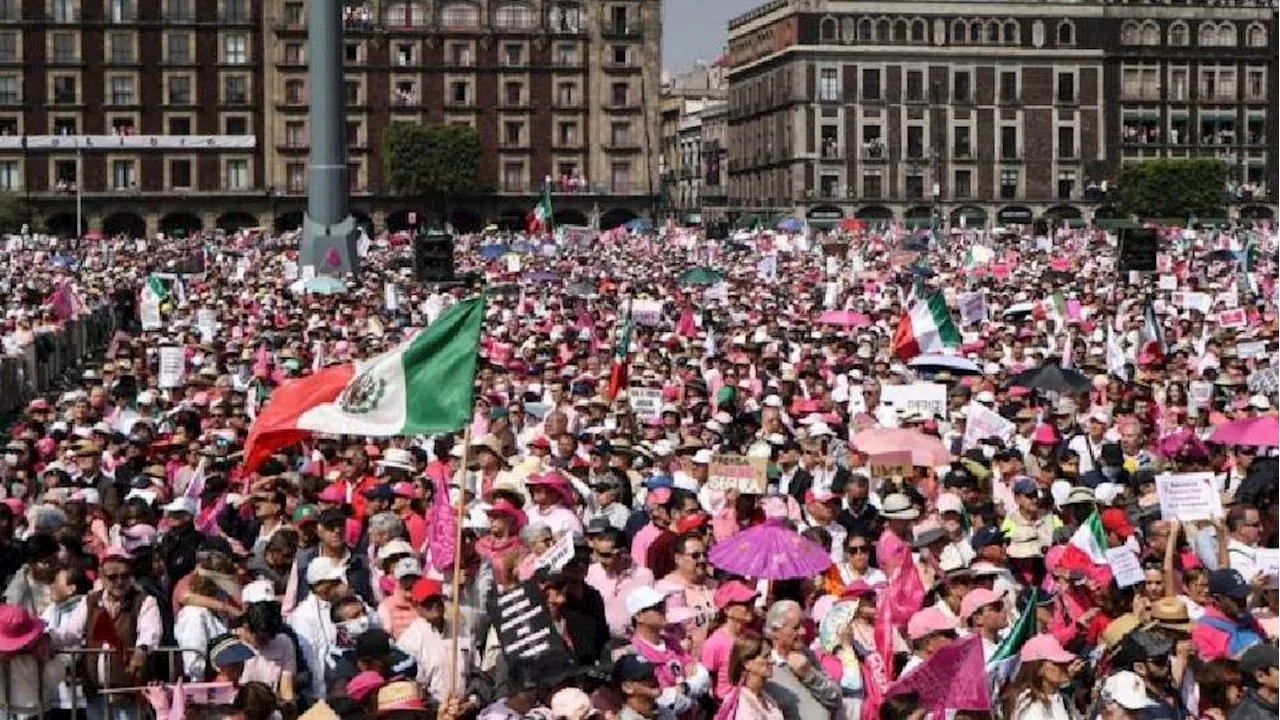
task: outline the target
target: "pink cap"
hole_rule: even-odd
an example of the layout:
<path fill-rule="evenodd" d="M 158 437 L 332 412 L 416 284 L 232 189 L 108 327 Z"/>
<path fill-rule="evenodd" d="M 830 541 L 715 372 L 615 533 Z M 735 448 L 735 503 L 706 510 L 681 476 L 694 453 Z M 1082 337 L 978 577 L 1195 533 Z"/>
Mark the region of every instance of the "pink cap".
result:
<path fill-rule="evenodd" d="M 376 691 L 384 685 L 385 681 L 380 673 L 373 671 L 363 671 L 351 678 L 347 684 L 347 691 L 351 698 L 357 702 L 361 702 L 372 692 Z"/>
<path fill-rule="evenodd" d="M 1035 430 L 1033 437 L 1033 442 L 1048 445 L 1052 445 L 1057 443 L 1057 438 L 1056 433 L 1053 427 L 1046 423 L 1041 423 Z"/>
<path fill-rule="evenodd" d="M 992 590 L 981 588 L 977 588 L 968 592 L 963 598 L 959 615 L 962 621 L 967 622 L 975 612 L 984 607 L 1001 601 L 1001 595 Z"/>
<path fill-rule="evenodd" d="M 717 588 L 713 598 L 716 608 L 723 609 L 732 603 L 747 603 L 753 601 L 758 595 L 755 590 L 738 580 L 732 580 Z"/>
<path fill-rule="evenodd" d="M 1064 663 L 1074 661 L 1078 656 L 1065 650 L 1060 643 L 1052 634 L 1044 633 L 1035 636 L 1025 643 L 1020 652 L 1020 660 L 1024 662 L 1039 661 L 1045 660 L 1057 663 Z"/>
<path fill-rule="evenodd" d="M 908 622 L 907 633 L 910 640 L 919 640 L 931 634 L 940 632 L 953 631 L 957 629 L 958 625 L 956 618 L 945 614 L 939 609 L 935 607 L 930 607 L 914 613 Z"/>
<path fill-rule="evenodd" d="M 331 485 L 324 488 L 318 495 L 318 500 L 321 502 L 337 504 L 341 504 L 346 502 L 346 498 L 345 493 L 341 487 L 336 485 Z"/>
<path fill-rule="evenodd" d="M 647 507 L 651 507 L 666 504 L 670 500 L 672 493 L 671 488 L 657 488 L 647 493 L 645 503 Z"/>
<path fill-rule="evenodd" d="M 415 489 L 413 483 L 406 481 L 401 481 L 392 486 L 393 493 L 398 497 L 412 499 L 415 495 Z"/>

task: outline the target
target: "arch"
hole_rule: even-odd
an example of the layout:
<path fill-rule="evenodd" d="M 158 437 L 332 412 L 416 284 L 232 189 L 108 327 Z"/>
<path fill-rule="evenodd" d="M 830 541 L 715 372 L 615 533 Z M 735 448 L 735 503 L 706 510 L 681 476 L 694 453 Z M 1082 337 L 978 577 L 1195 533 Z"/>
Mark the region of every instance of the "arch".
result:
<path fill-rule="evenodd" d="M 904 43 L 908 41 L 909 25 L 906 19 L 900 18 L 894 22 L 893 29 L 893 41 L 896 43 Z"/>
<path fill-rule="evenodd" d="M 234 232 L 241 229 L 257 227 L 259 223 L 257 217 L 245 212 L 231 212 L 221 215 L 217 220 L 217 227 L 228 232 Z"/>
<path fill-rule="evenodd" d="M 600 220 L 600 230 L 608 230 L 617 227 L 637 218 L 639 214 L 628 208 L 613 208 L 602 214 Z"/>
<path fill-rule="evenodd" d="M 954 44 L 961 44 L 965 43 L 967 38 L 965 21 L 958 19 L 952 21 L 951 32 L 951 42 Z"/>
<path fill-rule="evenodd" d="M 1094 213 L 1094 220 L 1117 220 L 1128 219 L 1129 216 L 1123 212 L 1117 207 L 1113 205 L 1101 205 Z"/>
<path fill-rule="evenodd" d="M 986 42 L 989 44 L 999 44 L 1001 41 L 1001 27 L 999 22 L 993 19 L 988 21 L 986 28 Z"/>
<path fill-rule="evenodd" d="M 480 214 L 470 209 L 457 209 L 452 212 L 449 217 L 449 221 L 453 228 L 453 233 L 468 234 L 479 232 L 484 226 L 484 221 Z"/>
<path fill-rule="evenodd" d="M 1139 39 L 1140 27 L 1137 21 L 1130 19 L 1124 21 L 1121 27 L 1120 36 L 1120 41 L 1122 45 L 1134 45 L 1138 43 Z"/>
<path fill-rule="evenodd" d="M 493 19 L 494 26 L 500 29 L 530 29 L 536 25 L 536 15 L 532 6 L 522 2 L 505 2 L 495 7 Z"/>
<path fill-rule="evenodd" d="M 1069 20 L 1061 20 L 1057 26 L 1055 33 L 1056 44 L 1060 46 L 1067 46 L 1074 45 L 1076 36 L 1074 23 Z"/>
<path fill-rule="evenodd" d="M 927 42 L 928 33 L 927 28 L 927 23 L 921 18 L 916 18 L 911 23 L 910 40 L 914 43 L 922 43 Z"/>
<path fill-rule="evenodd" d="M 1264 26 L 1256 22 L 1250 24 L 1246 31 L 1246 42 L 1249 47 L 1261 48 L 1267 46 L 1267 33 Z"/>
<path fill-rule="evenodd" d="M 834 42 L 837 38 L 838 29 L 836 19 L 831 16 L 826 16 L 821 19 L 819 28 L 820 30 L 820 37 L 823 42 Z"/>
<path fill-rule="evenodd" d="M 1274 220 L 1275 216 L 1271 208 L 1265 205 L 1259 204 L 1241 206 L 1238 217 L 1242 220 Z"/>
<path fill-rule="evenodd" d="M 987 213 L 982 207 L 975 205 L 963 205 L 953 210 L 950 214 L 949 220 L 952 226 L 959 226 L 963 223 L 966 227 L 980 227 L 985 226 L 987 219 Z"/>
<path fill-rule="evenodd" d="M 421 222 L 422 218 L 422 213 L 414 209 L 406 208 L 388 214 L 385 221 L 386 229 L 391 232 L 397 232 L 409 230 L 413 229 L 414 223 L 410 223 L 410 213 L 416 213 L 415 221 Z"/>
<path fill-rule="evenodd" d="M 121 212 L 110 215 L 103 220 L 102 233 L 104 237 L 111 237 L 122 235 L 132 238 L 146 238 L 146 221 L 135 213 Z"/>
<path fill-rule="evenodd" d="M 1028 225 L 1032 223 L 1034 219 L 1034 213 L 1031 208 L 1023 205 L 1011 205 L 1001 208 L 996 215 L 995 222 L 1000 225 Z"/>
<path fill-rule="evenodd" d="M 292 211 L 290 212 L 280 213 L 276 215 L 273 225 L 276 233 L 292 232 L 297 230 L 303 225 L 304 219 L 304 215 L 302 211 Z"/>
<path fill-rule="evenodd" d="M 891 28 L 890 21 L 886 18 L 880 18 L 876 23 L 876 42 L 886 42 L 890 41 L 891 35 Z"/>
<path fill-rule="evenodd" d="M 1217 36 L 1219 46 L 1224 47 L 1233 47 L 1237 46 L 1237 30 L 1234 24 L 1229 21 L 1223 21 L 1218 25 Z"/>
<path fill-rule="evenodd" d="M 82 236 L 88 232 L 88 222 L 87 217 L 82 217 L 79 232 L 76 231 L 76 213 L 56 213 L 45 218 L 44 227 L 47 233 L 54 236 L 66 238 Z"/>
<path fill-rule="evenodd" d="M 882 205 L 869 205 L 861 208 L 854 213 L 854 217 L 861 220 L 880 222 L 893 220 L 893 213 L 891 209 Z"/>
<path fill-rule="evenodd" d="M 1176 47 L 1186 47 L 1189 43 L 1189 28 L 1185 21 L 1177 20 L 1170 24 L 1167 35 L 1168 39 L 1167 41 L 1168 45 Z"/>
<path fill-rule="evenodd" d="M 1072 205 L 1062 204 L 1049 207 L 1044 213 L 1044 217 L 1051 217 L 1059 219 L 1081 219 L 1083 216 L 1082 210 Z"/>
<path fill-rule="evenodd" d="M 1147 46 L 1155 46 L 1159 45 L 1160 39 L 1160 32 L 1158 24 L 1154 21 L 1145 21 L 1142 26 L 1141 36 L 1140 40 L 1142 45 Z"/>
<path fill-rule="evenodd" d="M 575 209 L 559 209 L 554 212 L 554 221 L 556 225 L 566 225 L 585 226 L 589 224 L 587 216 L 582 211 Z"/>
<path fill-rule="evenodd" d="M 933 216 L 933 211 L 931 207 L 924 205 L 918 205 L 907 208 L 903 214 L 903 220 L 931 220 Z"/>
<path fill-rule="evenodd" d="M 974 20 L 970 22 L 968 32 L 968 41 L 973 44 L 981 43 L 983 39 L 983 23 L 979 20 Z"/>
<path fill-rule="evenodd" d="M 440 7 L 440 24 L 447 28 L 478 28 L 480 24 L 480 10 L 477 4 L 463 0 L 453 0 Z"/>
<path fill-rule="evenodd" d="M 1200 47 L 1213 47 L 1218 44 L 1217 37 L 1217 29 L 1215 23 L 1209 21 L 1205 21 L 1200 24 L 1198 32 L 1198 38 L 1197 42 Z"/>
<path fill-rule="evenodd" d="M 513 208 L 504 209 L 499 215 L 495 223 L 501 231 L 508 232 L 516 232 L 522 230 L 526 227 L 526 210 L 522 208 Z"/>
<path fill-rule="evenodd" d="M 162 217 L 159 224 L 159 230 L 167 235 L 189 235 L 200 231 L 203 226 L 201 219 L 195 214 L 187 212 L 174 212 Z"/>
<path fill-rule="evenodd" d="M 1003 29 L 1003 42 L 1006 44 L 1015 45 L 1020 44 L 1020 26 L 1016 20 L 1006 20 Z"/>
<path fill-rule="evenodd" d="M 857 27 L 857 39 L 861 41 L 869 41 L 873 39 L 873 24 L 871 19 L 865 17 L 858 20 Z"/>

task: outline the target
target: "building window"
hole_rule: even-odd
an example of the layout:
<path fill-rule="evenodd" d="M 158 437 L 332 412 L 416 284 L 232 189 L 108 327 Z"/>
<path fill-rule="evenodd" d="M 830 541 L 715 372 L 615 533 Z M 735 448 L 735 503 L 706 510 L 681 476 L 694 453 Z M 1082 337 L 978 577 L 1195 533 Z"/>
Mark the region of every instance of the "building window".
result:
<path fill-rule="evenodd" d="M 1000 198 L 1004 200 L 1016 199 L 1018 192 L 1019 174 L 1017 169 L 1001 169 L 1000 174 L 1000 186 L 999 190 Z"/>
<path fill-rule="evenodd" d="M 224 22 L 239 23 L 247 22 L 251 19 L 249 10 L 247 6 L 247 0 L 222 0 L 223 5 L 220 17 Z"/>
<path fill-rule="evenodd" d="M 1076 158 L 1075 138 L 1075 129 L 1070 126 L 1060 126 L 1057 130 L 1057 137 L 1058 157 L 1061 159 L 1072 159 Z"/>
<path fill-rule="evenodd" d="M 927 41 L 927 27 L 925 21 L 921 19 L 916 19 L 911 24 L 911 42 L 916 43 L 922 43 Z"/>
<path fill-rule="evenodd" d="M 909 70 L 906 72 L 905 99 L 908 102 L 920 102 L 924 101 L 924 92 L 923 88 L 924 74 L 922 70 Z"/>
<path fill-rule="evenodd" d="M 575 104 L 576 84 L 568 82 L 558 84 L 556 98 L 556 105 L 563 107 L 573 106 Z"/>
<path fill-rule="evenodd" d="M 548 24 L 552 31 L 558 33 L 576 33 L 580 31 L 582 24 L 582 8 L 574 1 L 573 3 L 560 3 L 548 9 Z"/>
<path fill-rule="evenodd" d="M 1120 40 L 1122 45 L 1136 45 L 1139 41 L 1140 28 L 1137 22 L 1132 20 L 1126 20 L 1121 26 Z"/>
<path fill-rule="evenodd" d="M 303 64 L 303 49 L 301 43 L 286 43 L 283 48 L 283 63 L 291 65 L 298 65 Z"/>
<path fill-rule="evenodd" d="M 863 176 L 863 186 L 862 191 L 864 197 L 876 199 L 881 198 L 883 194 L 882 178 L 880 174 L 876 173 L 874 174 L 870 173 Z"/>
<path fill-rule="evenodd" d="M 426 14 L 423 4 L 416 2 L 400 2 L 390 6 L 387 10 L 385 15 L 387 24 L 393 27 L 419 27 L 427 25 Z"/>
<path fill-rule="evenodd" d="M 1176 67 L 1169 70 L 1169 79 L 1168 100 L 1173 101 L 1187 101 L 1189 98 L 1188 87 L 1188 69 L 1185 67 Z"/>
<path fill-rule="evenodd" d="M 838 71 L 836 68 L 821 68 L 819 72 L 819 85 L 818 92 L 820 101 L 837 101 L 840 99 Z"/>
<path fill-rule="evenodd" d="M 67 32 L 56 32 L 52 34 L 53 56 L 53 60 L 57 63 L 73 63 L 78 61 L 78 38 L 75 33 Z"/>
<path fill-rule="evenodd" d="M 968 39 L 971 44 L 978 44 L 982 42 L 983 38 L 983 24 L 979 21 L 973 21 L 969 26 L 969 30 Z"/>
<path fill-rule="evenodd" d="M 1261 48 L 1267 46 L 1267 34 L 1265 28 L 1260 25 L 1255 24 L 1249 26 L 1246 32 L 1246 42 L 1249 47 Z"/>
<path fill-rule="evenodd" d="M 622 147 L 631 145 L 631 126 L 630 122 L 622 121 L 616 121 L 611 123 L 610 132 L 610 140 L 612 145 L 616 147 Z"/>
<path fill-rule="evenodd" d="M 1003 126 L 1000 128 L 1001 146 L 1001 159 L 1015 160 L 1019 158 L 1018 135 L 1018 128 L 1015 126 Z"/>
<path fill-rule="evenodd" d="M 820 37 L 823 42 L 836 42 L 838 34 L 837 23 L 834 17 L 823 17 L 820 23 Z"/>
<path fill-rule="evenodd" d="M 494 16 L 495 26 L 501 29 L 528 29 L 534 27 L 536 21 L 533 9 L 529 5 L 514 3 L 506 3 L 498 7 Z"/>
<path fill-rule="evenodd" d="M 887 44 L 891 38 L 891 28 L 889 20 L 881 17 L 876 23 L 876 42 Z"/>
<path fill-rule="evenodd" d="M 857 39 L 861 41 L 870 41 L 873 37 L 873 25 L 871 20 L 867 18 L 863 18 L 858 21 L 857 30 Z"/>
<path fill-rule="evenodd" d="M 503 52 L 504 64 L 507 66 L 520 66 L 524 64 L 524 45 L 517 43 L 508 43 L 503 46 Z"/>
<path fill-rule="evenodd" d="M 359 43 L 346 43 L 344 46 L 344 61 L 348 64 L 356 64 L 360 62 L 360 47 Z"/>
<path fill-rule="evenodd" d="M 1222 47 L 1235 47 L 1237 44 L 1236 30 L 1234 25 L 1229 22 L 1223 22 L 1218 26 L 1217 37 L 1218 45 Z"/>
<path fill-rule="evenodd" d="M 112 172 L 112 189 L 117 190 L 126 190 L 133 189 L 136 185 L 135 162 L 132 160 L 115 160 L 111 162 Z"/>
<path fill-rule="evenodd" d="M 1076 174 L 1074 170 L 1063 170 L 1059 172 L 1058 179 L 1057 197 L 1061 200 L 1068 200 L 1072 199 L 1074 189 L 1076 180 Z"/>
<path fill-rule="evenodd" d="M 1189 43 L 1189 32 L 1186 23 L 1180 21 L 1176 21 L 1169 27 L 1168 34 L 1168 45 L 1178 47 L 1186 47 Z"/>
<path fill-rule="evenodd" d="M 290 79 L 285 82 L 285 100 L 286 104 L 297 105 L 305 104 L 305 81 L 300 79 Z"/>
<path fill-rule="evenodd" d="M 0 62 L 15 62 L 18 58 L 18 32 L 2 32 L 0 35 Z"/>
<path fill-rule="evenodd" d="M 566 121 L 558 122 L 557 130 L 558 144 L 562 146 L 573 146 L 577 144 L 578 140 L 578 126 L 576 122 Z"/>
<path fill-rule="evenodd" d="M 223 117 L 223 124 L 224 134 L 231 136 L 241 136 L 250 134 L 249 123 L 248 117 L 241 115 L 228 115 Z"/>
<path fill-rule="evenodd" d="M 1073 72 L 1061 72 L 1057 74 L 1056 93 L 1056 98 L 1059 103 L 1072 103 L 1076 102 L 1075 76 Z"/>
<path fill-rule="evenodd" d="M 135 102 L 134 83 L 134 78 L 127 76 L 113 76 L 110 81 L 110 92 L 111 104 L 118 105 L 131 105 Z"/>
<path fill-rule="evenodd" d="M 905 176 L 905 189 L 907 200 L 919 200 L 924 198 L 924 176 L 917 170 L 912 170 Z"/>
<path fill-rule="evenodd" d="M 171 189 L 191 189 L 193 186 L 193 179 L 192 164 L 189 159 L 171 159 L 169 162 L 169 181 Z"/>
<path fill-rule="evenodd" d="M 460 105 L 468 105 L 470 96 L 469 85 L 466 81 L 454 81 L 451 85 L 451 99 L 453 104 Z"/>
<path fill-rule="evenodd" d="M 167 134 L 174 136 L 183 136 L 191 134 L 191 118 L 186 116 L 174 116 L 167 119 Z"/>
<path fill-rule="evenodd" d="M 0 136 L 12 137 L 20 135 L 20 116 L 2 116 L 0 119 Z"/>
<path fill-rule="evenodd" d="M 19 161 L 14 160 L 8 161 L 0 161 L 0 190 L 11 191 L 20 189 Z"/>
<path fill-rule="evenodd" d="M 623 193 L 631 191 L 631 164 L 628 162 L 616 162 L 611 165 L 610 170 L 611 185 L 614 192 Z"/>
<path fill-rule="evenodd" d="M 477 6 L 468 2 L 455 2 L 445 5 L 441 11 L 441 24 L 448 28 L 471 28 L 478 27 L 480 23 L 480 14 Z"/>
<path fill-rule="evenodd" d="M 523 100 L 523 84 L 518 81 L 509 81 L 504 84 L 504 104 L 508 106 L 518 106 L 522 104 Z"/>
<path fill-rule="evenodd" d="M 248 95 L 248 80 L 246 76 L 242 75 L 227 75 L 224 79 L 224 103 L 230 105 L 241 105 L 248 104 L 249 100 Z"/>
<path fill-rule="evenodd" d="M 191 11 L 191 0 L 165 0 L 165 19 L 170 22 L 189 22 L 193 20 L 193 15 Z M 287 12 L 288 5 L 285 6 Z"/>
<path fill-rule="evenodd" d="M 999 99 L 1001 103 L 1013 103 L 1017 101 L 1018 97 L 1018 76 L 1016 72 L 1012 71 L 1003 71 L 1000 73 L 999 86 Z"/>
<path fill-rule="evenodd" d="M 924 159 L 924 129 L 922 125 L 909 125 L 906 129 L 906 156 L 910 159 Z"/>
<path fill-rule="evenodd" d="M 191 36 L 186 33 L 170 33 L 166 35 L 168 46 L 168 62 L 175 64 L 185 64 L 190 63 L 192 58 L 191 49 Z"/>
<path fill-rule="evenodd" d="M 1199 100 L 1204 101 L 1234 101 L 1237 95 L 1236 86 L 1236 70 L 1234 66 L 1211 66 L 1201 66 L 1200 73 Z"/>
<path fill-rule="evenodd" d="M 192 104 L 192 77 L 183 75 L 181 76 L 170 76 L 168 79 L 168 86 L 167 90 L 168 94 L 167 103 L 173 105 L 188 105 Z"/>
<path fill-rule="evenodd" d="M 78 164 L 76 160 L 58 160 L 54 162 L 54 178 L 58 189 L 74 190 L 78 181 Z"/>
<path fill-rule="evenodd" d="M 420 98 L 417 89 L 416 81 L 410 80 L 399 80 L 395 82 L 393 90 L 393 104 L 400 106 L 408 106 L 420 104 Z"/>
<path fill-rule="evenodd" d="M 576 45 L 566 44 L 557 44 L 555 51 L 555 64 L 561 66 L 576 66 L 578 63 L 578 49 Z"/>
<path fill-rule="evenodd" d="M 861 75 L 861 96 L 863 100 L 870 101 L 877 101 L 881 100 L 881 70 L 878 68 L 863 68 Z"/>
<path fill-rule="evenodd" d="M 54 102 L 57 104 L 74 104 L 78 102 L 78 85 L 77 78 L 72 76 L 54 76 L 53 87 Z"/>
<path fill-rule="evenodd" d="M 73 136 L 78 134 L 78 123 L 76 117 L 53 117 L 52 131 L 54 135 L 65 136 Z"/>
<path fill-rule="evenodd" d="M 527 189 L 526 186 L 524 164 L 519 162 L 508 162 L 503 164 L 503 189 L 508 192 L 523 192 Z"/>
<path fill-rule="evenodd" d="M 344 138 L 347 146 L 356 148 L 363 147 L 365 143 L 362 136 L 362 123 L 357 120 L 349 120 L 345 122 Z"/>
<path fill-rule="evenodd" d="M 361 105 L 360 90 L 360 82 L 357 80 L 346 80 L 344 83 L 344 95 L 346 104 L 350 106 Z"/>
<path fill-rule="evenodd" d="M 79 15 L 76 0 L 51 0 L 52 4 L 52 12 L 53 22 L 58 23 L 74 23 L 79 21 Z"/>
<path fill-rule="evenodd" d="M 972 157 L 971 135 L 971 129 L 967 126 L 955 126 L 953 129 L 953 148 L 955 157 L 962 159 L 967 159 Z"/>
<path fill-rule="evenodd" d="M 612 52 L 613 64 L 617 66 L 627 66 L 629 63 L 629 54 L 627 46 L 623 45 L 617 45 L 612 48 Z"/>
<path fill-rule="evenodd" d="M 302 163 L 291 163 L 286 166 L 286 184 L 288 192 L 293 193 L 300 193 L 305 191 L 306 187 L 306 165 Z"/>
<path fill-rule="evenodd" d="M 955 71 L 953 75 L 953 101 L 961 103 L 967 103 L 972 101 L 972 78 L 969 71 Z"/>
<path fill-rule="evenodd" d="M 951 40 L 953 44 L 964 44 L 967 38 L 967 25 L 961 20 L 954 20 L 951 27 Z"/>
<path fill-rule="evenodd" d="M 404 43 L 396 43 L 394 54 L 396 65 L 402 67 L 413 66 L 416 62 L 416 45 L 411 42 Z"/>
<path fill-rule="evenodd" d="M 110 0 L 108 10 L 108 18 L 109 22 L 118 24 L 132 22 L 136 19 L 136 14 L 132 0 Z"/>
<path fill-rule="evenodd" d="M 241 159 L 230 159 L 226 161 L 226 188 L 230 190 L 244 190 L 250 188 L 249 164 L 247 160 Z"/>
<path fill-rule="evenodd" d="M 307 145 L 307 136 L 304 121 L 286 121 L 285 126 L 284 143 L 286 147 L 293 148 L 299 148 Z"/>
<path fill-rule="evenodd" d="M 469 43 L 453 43 L 449 45 L 449 55 L 452 65 L 462 67 L 471 66 L 471 47 Z"/>
<path fill-rule="evenodd" d="M 1067 20 L 1063 20 L 1058 25 L 1056 31 L 1056 44 L 1060 46 L 1067 46 L 1074 45 L 1075 41 L 1075 29 L 1073 24 Z"/>
<path fill-rule="evenodd" d="M 248 63 L 248 56 L 247 37 L 243 34 L 229 34 L 224 36 L 224 61 L 226 64 L 241 65 Z"/>
<path fill-rule="evenodd" d="M 1248 67 L 1246 70 L 1246 87 L 1245 91 L 1247 100 L 1262 100 L 1266 98 L 1266 67 Z"/>
<path fill-rule="evenodd" d="M 610 105 L 617 107 L 623 107 L 628 105 L 629 97 L 629 84 L 624 82 L 617 82 L 612 84 L 610 96 Z"/>
<path fill-rule="evenodd" d="M 973 197 L 972 178 L 972 171 L 967 169 L 962 170 L 956 170 L 954 178 L 954 194 L 957 199 L 968 199 Z"/>
<path fill-rule="evenodd" d="M 1005 44 L 1014 45 L 1020 44 L 1020 35 L 1018 21 L 1008 20 L 1003 24 L 1003 40 Z"/>
<path fill-rule="evenodd" d="M 1122 66 L 1120 97 L 1131 99 L 1147 99 L 1154 100 L 1159 99 L 1161 90 L 1160 85 L 1159 68 L 1154 66 Z"/>
<path fill-rule="evenodd" d="M 112 32 L 107 35 L 109 62 L 115 64 L 129 64 L 135 62 L 134 41 L 132 33 L 126 32 Z"/>
<path fill-rule="evenodd" d="M 512 120 L 508 120 L 503 122 L 503 144 L 511 146 L 517 146 L 522 144 L 524 123 L 520 121 Z"/>

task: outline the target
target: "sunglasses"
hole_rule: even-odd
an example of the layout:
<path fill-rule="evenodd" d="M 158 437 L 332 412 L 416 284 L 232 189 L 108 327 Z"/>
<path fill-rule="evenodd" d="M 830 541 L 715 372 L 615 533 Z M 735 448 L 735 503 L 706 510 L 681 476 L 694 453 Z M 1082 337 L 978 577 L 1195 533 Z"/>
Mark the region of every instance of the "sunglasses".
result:
<path fill-rule="evenodd" d="M 694 560 L 704 560 L 708 557 L 706 552 L 698 552 L 696 553 L 689 553 L 685 555 Z"/>
<path fill-rule="evenodd" d="M 109 581 L 118 582 L 130 579 L 133 575 L 127 571 L 122 573 L 103 574 L 103 578 Z"/>
<path fill-rule="evenodd" d="M 862 553 L 869 553 L 871 548 L 867 545 L 851 545 L 846 547 L 846 552 L 851 553 L 857 554 Z"/>

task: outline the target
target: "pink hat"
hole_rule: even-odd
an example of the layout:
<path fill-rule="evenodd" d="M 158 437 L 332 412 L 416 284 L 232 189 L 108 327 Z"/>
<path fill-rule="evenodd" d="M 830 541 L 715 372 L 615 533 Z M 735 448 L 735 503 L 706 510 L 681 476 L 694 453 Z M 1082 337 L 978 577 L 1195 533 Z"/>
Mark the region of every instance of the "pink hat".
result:
<path fill-rule="evenodd" d="M 907 631 L 909 639 L 913 641 L 922 639 L 931 634 L 956 630 L 958 626 L 956 618 L 946 614 L 936 607 L 930 607 L 914 613 L 908 622 Z"/>
<path fill-rule="evenodd" d="M 1035 430 L 1033 437 L 1033 442 L 1046 445 L 1055 445 L 1057 442 L 1057 435 L 1052 425 L 1045 423 L 1041 423 Z"/>
<path fill-rule="evenodd" d="M 23 499 L 15 497 L 9 497 L 0 502 L 9 507 L 14 516 L 21 517 L 25 512 L 26 505 Z"/>
<path fill-rule="evenodd" d="M 882 585 L 879 584 L 873 585 L 866 583 L 864 579 L 859 578 L 850 584 L 846 585 L 840 597 L 841 600 L 859 598 L 876 593 Z"/>
<path fill-rule="evenodd" d="M 372 692 L 376 691 L 385 684 L 385 680 L 378 672 L 366 670 L 357 674 L 348 681 L 346 689 L 351 698 L 357 702 L 361 702 Z"/>
<path fill-rule="evenodd" d="M 1001 595 L 992 590 L 981 588 L 976 588 L 967 593 L 963 598 L 959 615 L 962 621 L 967 622 L 975 612 L 986 606 L 1000 602 Z"/>
<path fill-rule="evenodd" d="M 535 475 L 526 480 L 526 488 L 532 488 L 541 486 L 550 488 L 560 495 L 562 503 L 571 509 L 574 504 L 574 494 L 566 478 L 558 472 L 550 471 L 539 475 Z"/>
<path fill-rule="evenodd" d="M 517 532 L 524 527 L 528 521 L 526 513 L 521 509 L 517 507 L 509 500 L 505 498 L 499 498 L 490 505 L 486 512 L 491 515 L 504 515 L 512 518 L 515 523 Z"/>
<path fill-rule="evenodd" d="M 723 609 L 731 604 L 740 604 L 752 602 L 759 594 L 740 580 L 732 580 L 722 585 L 716 589 L 713 599 L 716 609 Z"/>
<path fill-rule="evenodd" d="M 133 561 L 133 555 L 122 546 L 116 545 L 104 550 L 100 558 L 101 563 L 111 559 L 129 561 Z"/>
<path fill-rule="evenodd" d="M 324 488 L 319 494 L 317 499 L 321 502 L 337 504 L 342 504 L 346 502 L 346 498 L 345 493 L 341 487 L 336 485 L 331 485 Z"/>
<path fill-rule="evenodd" d="M 44 633 L 46 625 L 42 620 L 28 612 L 19 605 L 0 605 L 0 652 L 14 652 L 25 648 Z"/>
<path fill-rule="evenodd" d="M 1052 634 L 1044 633 L 1035 636 L 1026 642 L 1020 650 L 1020 661 L 1025 662 L 1040 661 L 1045 660 L 1057 663 L 1064 663 L 1074 661 L 1078 656 L 1065 650 L 1060 643 Z"/>
<path fill-rule="evenodd" d="M 412 483 L 407 481 L 402 481 L 393 484 L 392 489 L 393 493 L 397 497 L 412 499 L 415 494 L 415 489 Z"/>

